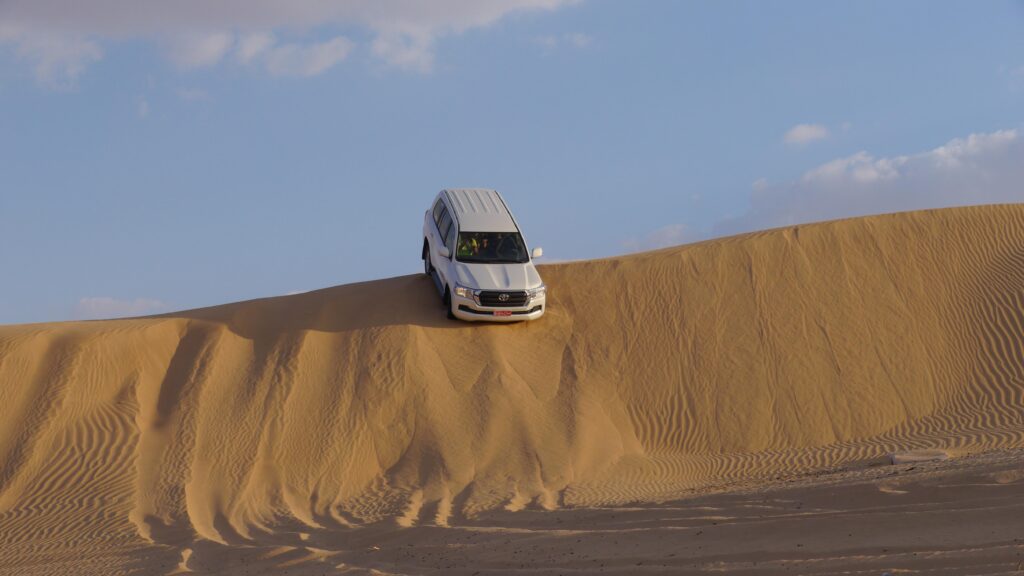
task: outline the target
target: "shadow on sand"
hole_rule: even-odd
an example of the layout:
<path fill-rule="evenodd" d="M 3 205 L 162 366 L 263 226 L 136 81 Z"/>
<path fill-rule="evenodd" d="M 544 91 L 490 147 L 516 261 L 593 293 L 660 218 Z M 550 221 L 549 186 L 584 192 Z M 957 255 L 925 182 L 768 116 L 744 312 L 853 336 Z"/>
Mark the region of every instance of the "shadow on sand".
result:
<path fill-rule="evenodd" d="M 429 278 L 421 274 L 337 286 L 294 295 L 265 298 L 154 316 L 154 318 L 179 318 L 220 323 L 243 337 L 254 338 L 262 334 L 307 330 L 327 332 L 341 332 L 386 326 L 409 325 L 437 328 L 456 328 L 463 324 L 447 319 L 435 286 Z"/>

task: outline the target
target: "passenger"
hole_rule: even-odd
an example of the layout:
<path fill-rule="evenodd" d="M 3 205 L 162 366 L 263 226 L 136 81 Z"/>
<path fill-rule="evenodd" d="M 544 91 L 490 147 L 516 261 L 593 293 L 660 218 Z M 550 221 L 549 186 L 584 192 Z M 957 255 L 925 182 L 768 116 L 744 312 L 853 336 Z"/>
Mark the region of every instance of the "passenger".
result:
<path fill-rule="evenodd" d="M 467 239 L 462 239 L 460 243 L 459 252 L 459 256 L 470 257 L 478 257 L 480 252 L 480 246 L 475 236 L 471 236 Z"/>

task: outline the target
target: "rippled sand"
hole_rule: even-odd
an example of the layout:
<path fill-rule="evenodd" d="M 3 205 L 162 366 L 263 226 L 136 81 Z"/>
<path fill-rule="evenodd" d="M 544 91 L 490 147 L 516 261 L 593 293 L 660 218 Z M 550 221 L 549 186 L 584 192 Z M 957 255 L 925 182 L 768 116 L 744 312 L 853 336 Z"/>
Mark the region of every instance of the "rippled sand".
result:
<path fill-rule="evenodd" d="M 536 323 L 475 325 L 447 321 L 429 279 L 409 276 L 141 319 L 0 327 L 0 574 L 339 573 L 504 572 L 522 567 L 535 573 L 715 570 L 764 572 L 781 571 L 790 546 L 850 522 L 863 539 L 833 542 L 827 552 L 849 563 L 801 564 L 803 573 L 854 565 L 873 570 L 888 560 L 864 534 L 891 534 L 891 522 L 910 522 L 920 552 L 945 550 L 933 522 L 942 517 L 953 535 L 974 526 L 978 551 L 998 544 L 1002 560 L 1021 552 L 1024 523 L 1005 494 L 1021 496 L 1024 437 L 1024 204 L 907 213 L 791 227 L 630 256 L 541 267 L 550 291 L 548 315 Z M 902 470 L 915 465 L 953 471 L 952 487 L 905 486 L 876 478 L 843 480 L 844 501 L 830 503 L 822 470 Z M 1010 449 L 963 477 L 957 455 Z M 815 518 L 791 512 L 779 500 L 814 502 Z M 718 517 L 704 540 L 695 550 L 691 537 L 707 518 Z M 899 517 L 862 510 L 857 501 L 873 510 L 902 502 Z M 778 491 L 779 478 L 800 478 L 799 486 Z M 760 497 L 770 500 L 763 514 L 753 512 Z M 712 497 L 723 485 L 742 490 Z M 969 510 L 946 502 L 979 502 Z"/>

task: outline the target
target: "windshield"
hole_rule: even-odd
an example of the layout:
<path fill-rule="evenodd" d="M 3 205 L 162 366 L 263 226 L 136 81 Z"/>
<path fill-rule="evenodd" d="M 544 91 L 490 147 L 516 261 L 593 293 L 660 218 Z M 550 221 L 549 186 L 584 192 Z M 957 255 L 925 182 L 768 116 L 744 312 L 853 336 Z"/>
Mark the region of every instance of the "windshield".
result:
<path fill-rule="evenodd" d="M 529 261 L 529 256 L 521 236 L 518 232 L 463 232 L 459 234 L 456 253 L 457 260 L 461 262 L 486 263 L 525 263 Z"/>

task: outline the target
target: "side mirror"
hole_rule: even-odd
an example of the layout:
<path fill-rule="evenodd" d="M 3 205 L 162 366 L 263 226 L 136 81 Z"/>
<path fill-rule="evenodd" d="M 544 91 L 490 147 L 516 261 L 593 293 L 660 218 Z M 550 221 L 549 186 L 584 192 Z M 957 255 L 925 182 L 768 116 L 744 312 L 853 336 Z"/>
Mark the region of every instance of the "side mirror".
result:
<path fill-rule="evenodd" d="M 543 250 L 541 247 L 537 247 L 532 250 L 532 257 L 535 258 L 539 258 L 543 256 Z"/>
<path fill-rule="evenodd" d="M 451 256 L 450 252 L 446 246 L 440 246 L 437 250 L 439 255 L 444 258 L 450 258 Z"/>

